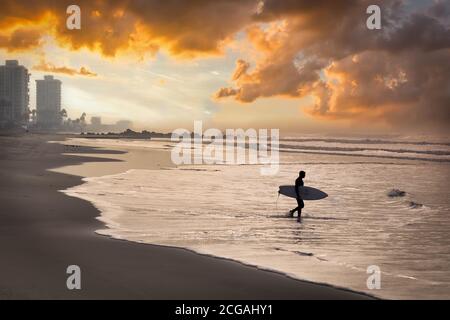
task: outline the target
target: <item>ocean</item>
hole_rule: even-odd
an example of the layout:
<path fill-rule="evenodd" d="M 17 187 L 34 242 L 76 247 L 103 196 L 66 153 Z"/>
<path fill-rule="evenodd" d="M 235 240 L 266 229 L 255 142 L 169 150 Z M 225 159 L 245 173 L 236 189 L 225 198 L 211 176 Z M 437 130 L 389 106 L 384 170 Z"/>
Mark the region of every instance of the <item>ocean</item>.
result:
<path fill-rule="evenodd" d="M 107 225 L 97 233 L 119 239 L 160 245 L 181 247 L 201 253 L 235 260 L 264 269 L 273 270 L 297 278 L 365 292 L 383 298 L 450 299 L 450 145 L 449 141 L 414 139 L 410 137 L 384 138 L 328 138 L 314 137 L 285 137 L 280 140 L 280 166 L 278 174 L 271 176 L 260 175 L 260 165 L 184 165 L 156 170 L 132 170 L 114 175 L 86 178 L 83 184 L 63 191 L 69 195 L 91 201 L 101 212 L 100 219 Z M 300 170 L 306 171 L 305 185 L 318 188 L 328 193 L 329 197 L 319 201 L 306 201 L 301 225 L 288 216 L 288 211 L 296 206 L 296 200 L 277 195 L 278 185 L 293 184 Z M 173 145 L 170 141 L 121 141 L 117 145 L 170 150 Z M 367 283 L 369 266 L 377 266 L 381 272 L 380 289 L 369 289 Z"/>

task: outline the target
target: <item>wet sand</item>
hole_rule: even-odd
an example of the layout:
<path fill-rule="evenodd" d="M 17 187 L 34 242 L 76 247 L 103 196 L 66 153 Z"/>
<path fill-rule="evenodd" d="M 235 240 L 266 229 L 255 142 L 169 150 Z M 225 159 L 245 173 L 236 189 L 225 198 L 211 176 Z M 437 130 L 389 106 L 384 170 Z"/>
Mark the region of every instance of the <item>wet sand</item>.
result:
<path fill-rule="evenodd" d="M 0 214 L 0 299 L 370 299 L 370 296 L 324 285 L 293 279 L 279 273 L 262 270 L 233 261 L 197 254 L 185 249 L 135 243 L 113 239 L 96 234 L 95 230 L 105 228 L 96 218 L 100 212 L 85 200 L 70 197 L 58 191 L 80 184 L 82 176 L 120 172 L 129 167 L 156 168 L 167 165 L 163 151 L 149 150 L 145 157 L 132 152 L 98 149 L 86 146 L 67 146 L 46 141 L 63 140 L 63 136 L 30 135 L 0 138 L 0 200 L 2 204 Z M 66 267 L 75 264 L 81 267 L 81 290 L 68 290 L 66 286 Z M 73 174 L 48 170 L 68 166 Z"/>

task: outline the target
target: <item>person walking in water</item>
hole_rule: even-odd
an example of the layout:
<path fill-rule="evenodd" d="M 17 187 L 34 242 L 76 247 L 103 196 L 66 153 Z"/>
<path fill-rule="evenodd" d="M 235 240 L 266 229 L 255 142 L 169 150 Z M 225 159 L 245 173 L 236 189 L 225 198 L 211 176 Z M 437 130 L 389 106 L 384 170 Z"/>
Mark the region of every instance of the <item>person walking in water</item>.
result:
<path fill-rule="evenodd" d="M 297 222 L 301 222 L 301 217 L 302 209 L 304 208 L 304 204 L 303 200 L 300 195 L 300 187 L 304 186 L 303 178 L 304 179 L 305 178 L 305 174 L 304 170 L 299 172 L 299 177 L 296 179 L 295 184 L 295 188 L 296 198 L 298 206 L 290 211 L 291 217 L 293 217 L 296 210 L 298 212 Z"/>

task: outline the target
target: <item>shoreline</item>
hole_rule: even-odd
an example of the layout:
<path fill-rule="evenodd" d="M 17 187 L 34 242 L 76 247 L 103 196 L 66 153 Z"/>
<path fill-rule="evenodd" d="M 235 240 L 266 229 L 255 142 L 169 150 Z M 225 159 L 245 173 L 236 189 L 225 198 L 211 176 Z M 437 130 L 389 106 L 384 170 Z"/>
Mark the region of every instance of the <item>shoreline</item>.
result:
<path fill-rule="evenodd" d="M 94 232 L 106 226 L 98 218 L 102 213 L 90 202 L 58 192 L 83 183 L 82 177 L 54 171 L 50 169 L 87 163 L 119 164 L 121 160 L 113 159 L 124 154 L 109 150 L 81 146 L 67 156 L 67 148 L 61 144 L 50 144 L 47 140 L 62 140 L 64 136 L 51 136 L 28 135 L 20 137 L 2 137 L 1 173 L 2 177 L 1 198 L 8 210 L 0 215 L 1 238 L 0 249 L 7 263 L 0 265 L 0 299 L 26 298 L 37 299 L 281 299 L 374 299 L 375 297 L 343 288 L 337 288 L 327 284 L 320 284 L 294 278 L 274 270 L 266 270 L 230 259 L 198 253 L 190 249 L 132 242 L 101 235 Z M 67 275 L 65 271 L 69 264 L 79 264 L 82 272 L 82 290 L 68 291 L 65 286 Z M 98 154 L 97 158 L 83 154 Z M 20 148 L 13 147 L 18 142 Z"/>
<path fill-rule="evenodd" d="M 112 236 L 99 234 L 101 236 L 117 241 L 121 241 L 134 243 L 171 249 L 178 249 L 185 250 L 196 255 L 208 257 L 215 259 L 222 260 L 226 262 L 231 262 L 240 264 L 246 267 L 252 268 L 266 272 L 273 273 L 277 275 L 280 275 L 292 280 L 313 285 L 317 285 L 327 287 L 338 290 L 343 291 L 354 294 L 365 296 L 369 299 L 382 300 L 389 300 L 384 298 L 373 295 L 360 291 L 354 290 L 349 288 L 343 287 L 338 286 L 323 282 L 312 281 L 305 279 L 299 278 L 293 275 L 274 269 L 254 264 L 248 263 L 244 261 L 239 260 L 211 254 L 199 252 L 189 248 L 185 247 L 181 247 L 168 245 L 156 244 L 152 244 L 143 242 L 133 241 L 125 239 L 116 238 Z M 247 298 L 251 300 L 253 298 Z M 306 298 L 307 301 L 310 298 Z"/>

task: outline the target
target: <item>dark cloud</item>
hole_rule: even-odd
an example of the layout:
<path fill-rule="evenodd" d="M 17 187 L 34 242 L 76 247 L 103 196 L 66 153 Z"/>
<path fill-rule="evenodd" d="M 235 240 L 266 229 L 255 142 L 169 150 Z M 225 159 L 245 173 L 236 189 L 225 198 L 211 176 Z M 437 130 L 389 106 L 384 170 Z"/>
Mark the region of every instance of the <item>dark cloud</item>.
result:
<path fill-rule="evenodd" d="M 219 99 L 220 98 L 232 96 L 239 94 L 239 90 L 231 88 L 220 88 L 215 94 L 215 98 Z"/>
<path fill-rule="evenodd" d="M 447 130 L 450 117 L 450 31 L 447 16 L 439 13 L 447 8 L 443 1 L 431 3 L 429 8 L 417 12 L 402 1 L 384 1 L 379 3 L 382 10 L 382 30 L 368 30 L 366 26 L 366 7 L 374 1 L 273 1 L 267 0 L 258 19 L 267 23 L 258 30 L 253 27 L 247 34 L 249 41 L 258 49 L 265 52 L 264 57 L 250 63 L 254 65 L 250 73 L 247 67 L 243 76 L 239 63 L 235 71 L 241 75 L 234 79 L 234 86 L 229 87 L 223 97 L 230 96 L 241 102 L 251 102 L 261 97 L 278 96 L 301 97 L 312 95 L 317 102 L 306 111 L 315 116 L 330 119 L 349 119 L 357 121 L 380 122 L 416 128 L 442 128 Z M 269 36 L 276 46 L 264 51 Z M 285 21 L 282 28 L 273 23 L 272 19 Z"/>
<path fill-rule="evenodd" d="M 381 39 L 378 45 L 380 49 L 385 49 L 395 51 L 417 49 L 428 51 L 431 51 L 450 48 L 450 29 L 436 18 L 423 14 L 417 13 L 411 15 L 402 25 L 390 31 L 389 36 Z"/>
<path fill-rule="evenodd" d="M 0 35 L 0 48 L 3 48 L 10 52 L 16 51 L 20 51 L 33 49 L 39 47 L 41 43 L 41 38 L 42 36 L 40 30 L 31 29 L 19 28 L 7 35 Z"/>

